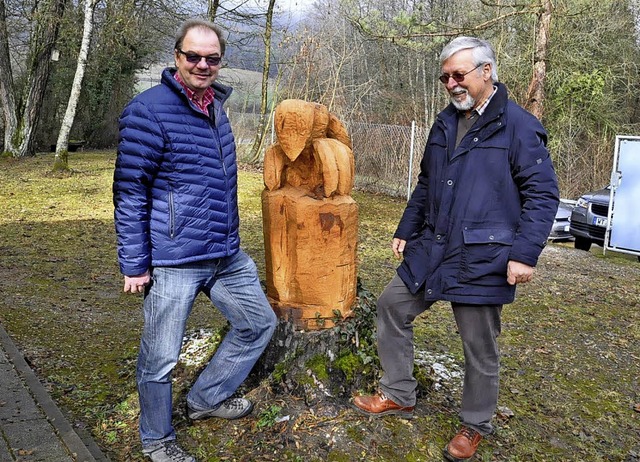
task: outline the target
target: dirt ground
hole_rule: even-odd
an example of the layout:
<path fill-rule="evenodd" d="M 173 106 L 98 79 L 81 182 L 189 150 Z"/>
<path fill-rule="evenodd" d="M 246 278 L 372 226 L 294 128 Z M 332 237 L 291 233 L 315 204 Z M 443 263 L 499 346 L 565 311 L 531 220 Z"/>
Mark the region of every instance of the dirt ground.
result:
<path fill-rule="evenodd" d="M 639 329 L 638 324 L 640 265 L 631 258 L 622 257 L 611 260 L 573 249 L 570 245 L 549 245 L 542 255 L 534 283 L 521 288 L 518 302 L 505 309 L 502 345 L 503 364 L 500 403 L 495 419 L 496 431 L 482 446 L 475 460 L 496 461 L 640 461 Z M 229 424 L 215 421 L 198 423 L 192 429 L 215 435 L 219 448 L 205 460 L 270 461 L 288 460 L 381 461 L 440 461 L 442 448 L 455 431 L 462 381 L 461 355 L 455 344 L 437 344 L 429 340 L 430 322 L 434 320 L 446 329 L 451 329 L 447 305 L 442 305 L 437 316 L 426 315 L 416 327 L 417 362 L 433 381 L 432 387 L 422 391 L 412 421 L 389 417 L 378 419 L 363 416 L 351 408 L 348 397 L 329 398 L 310 408 L 304 399 L 279 393 L 278 388 L 265 384 L 248 392 L 259 403 L 255 418 Z M 529 313 L 528 321 L 516 323 L 510 313 L 517 310 Z M 197 445 L 198 438 L 188 442 Z"/>
<path fill-rule="evenodd" d="M 115 256 L 110 191 L 114 152 L 85 153 L 72 160 L 77 172 L 65 179 L 49 177 L 50 159 L 42 157 L 20 161 L 3 160 L 0 167 L 0 321 L 75 427 L 90 433 L 113 461 L 142 461 L 137 431 L 137 396 L 135 390 L 135 365 L 141 325 L 140 299 L 123 293 Z M 517 301 L 503 309 L 501 390 L 495 433 L 482 443 L 475 461 L 601 461 L 640 462 L 640 264 L 635 257 L 592 249 L 591 253 L 575 250 L 571 243 L 549 244 L 541 255 L 534 282 L 519 287 Z M 201 461 L 424 461 L 442 461 L 442 449 L 456 431 L 462 379 L 462 352 L 449 307 L 439 303 L 415 322 L 416 369 L 429 385 L 421 391 L 413 420 L 390 418 L 373 419 L 361 415 L 350 407 L 350 393 L 329 395 L 319 387 L 314 394 L 287 394 L 277 379 L 248 384 L 241 390 L 257 401 L 252 415 L 232 423 L 210 420 L 188 425 L 183 414 L 184 391 L 215 344 L 224 322 L 204 300 L 199 300 L 189 321 L 189 334 L 175 380 L 176 402 L 175 424 L 180 442 Z M 356 191 L 354 195 L 360 207 L 359 274 L 365 287 L 377 295 L 393 274 L 396 263 L 389 253 L 389 239 L 403 208 L 404 202 Z M 260 172 L 244 172 L 239 181 L 243 246 L 262 269 L 263 254 L 260 193 L 263 188 Z M 322 383 L 321 371 L 310 368 L 309 381 Z M 376 388 L 374 379 L 354 392 L 368 392 Z M 335 374 L 335 368 L 328 364 L 325 373 Z"/>
<path fill-rule="evenodd" d="M 496 431 L 481 446 L 475 461 L 615 461 L 636 462 L 640 460 L 640 394 L 638 384 L 640 368 L 639 292 L 640 266 L 633 258 L 619 255 L 609 258 L 556 244 L 547 246 L 541 257 L 534 282 L 520 288 L 519 301 L 506 308 L 503 317 L 501 394 L 495 419 Z M 188 424 L 178 404 L 175 418 L 180 440 L 204 461 L 440 461 L 443 447 L 456 430 L 462 380 L 462 357 L 447 304 L 442 304 L 416 322 L 416 368 L 433 382 L 428 388 L 421 389 L 414 419 L 405 420 L 394 417 L 370 418 L 355 412 L 347 395 L 323 396 L 286 393 L 278 382 L 264 380 L 258 385 L 245 386 L 241 391 L 258 403 L 250 418 L 229 422 L 212 420 Z M 316 371 L 308 370 L 318 384 L 322 382 Z M 118 461 L 137 456 L 120 453 Z"/>

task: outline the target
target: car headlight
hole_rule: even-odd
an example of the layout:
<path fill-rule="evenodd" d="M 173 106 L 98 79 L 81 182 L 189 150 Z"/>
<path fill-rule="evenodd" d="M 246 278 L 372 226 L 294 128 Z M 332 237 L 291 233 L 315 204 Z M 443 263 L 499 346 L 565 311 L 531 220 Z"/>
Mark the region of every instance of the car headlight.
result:
<path fill-rule="evenodd" d="M 576 207 L 587 208 L 588 208 L 588 201 L 584 198 L 582 197 L 577 200 Z"/>

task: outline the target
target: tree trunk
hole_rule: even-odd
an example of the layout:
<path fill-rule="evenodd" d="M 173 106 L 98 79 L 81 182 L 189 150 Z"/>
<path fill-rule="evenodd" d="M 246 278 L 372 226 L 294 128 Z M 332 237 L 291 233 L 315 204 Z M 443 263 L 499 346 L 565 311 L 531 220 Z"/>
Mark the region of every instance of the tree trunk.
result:
<path fill-rule="evenodd" d="M 6 18 L 6 6 L 4 0 L 0 0 L 0 101 L 3 107 L 5 134 L 3 152 L 12 155 L 12 141 L 18 124 L 17 120 L 13 76 L 11 69 Z"/>
<path fill-rule="evenodd" d="M 9 119 L 5 124 L 5 152 L 14 157 L 22 157 L 35 155 L 35 134 L 48 81 L 52 53 L 58 36 L 60 20 L 63 14 L 66 0 L 50 0 L 39 5 L 39 15 L 43 18 L 37 24 L 30 40 L 30 52 L 28 74 L 24 91 L 25 96 L 19 100 L 15 97 L 13 87 L 8 85 L 13 81 L 9 68 L 2 68 L 2 73 L 9 72 L 10 76 L 3 76 L 2 85 L 2 101 L 12 105 L 4 107 Z M 8 51 L 8 38 L 5 25 L 5 30 L 1 33 L 0 56 Z M 16 118 L 12 119 L 12 111 Z M 0 57 L 0 63 L 5 58 Z"/>
<path fill-rule="evenodd" d="M 536 40 L 534 58 L 533 75 L 528 89 L 525 108 L 540 120 L 543 118 L 544 109 L 545 95 L 544 86 L 546 74 L 546 59 L 548 44 L 550 25 L 553 7 L 551 0 L 545 0 L 544 5 L 544 11 L 539 15 L 536 36 Z"/>
<path fill-rule="evenodd" d="M 251 152 L 249 156 L 251 162 L 255 162 L 260 159 L 269 120 L 268 113 L 268 82 L 270 70 L 271 52 L 271 43 L 273 16 L 276 0 L 269 0 L 269 3 L 266 16 L 264 37 L 265 49 L 265 53 L 262 77 L 261 100 L 260 118 Z"/>
<path fill-rule="evenodd" d="M 217 17 L 217 12 L 220 5 L 220 0 L 209 0 L 208 3 L 208 9 L 207 16 L 209 21 L 214 22 L 216 22 L 215 21 Z"/>
<path fill-rule="evenodd" d="M 69 136 L 75 117 L 77 105 L 79 99 L 82 86 L 93 28 L 94 8 L 97 0 L 85 0 L 84 11 L 84 19 L 83 36 L 77 62 L 77 67 L 67 107 L 58 136 L 53 169 L 55 171 L 65 171 L 69 169 L 68 164 L 68 148 Z"/>
<path fill-rule="evenodd" d="M 308 332 L 297 330 L 292 322 L 281 320 L 277 327 L 269 345 L 252 372 L 252 378 L 260 381 L 268 377 L 274 386 L 284 392 L 304 398 L 306 405 L 316 405 L 325 400 L 337 398 L 347 401 L 357 390 L 367 390 L 377 383 L 380 369 L 377 357 L 375 335 L 375 298 L 368 292 L 359 286 L 358 293 L 358 302 L 355 307 L 353 317 L 337 324 L 334 328 L 318 331 Z"/>

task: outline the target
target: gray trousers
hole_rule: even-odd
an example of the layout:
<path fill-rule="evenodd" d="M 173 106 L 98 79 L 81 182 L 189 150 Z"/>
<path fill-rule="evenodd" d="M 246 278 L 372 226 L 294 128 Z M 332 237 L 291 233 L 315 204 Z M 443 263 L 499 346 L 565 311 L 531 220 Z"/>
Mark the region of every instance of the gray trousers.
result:
<path fill-rule="evenodd" d="M 502 305 L 466 305 L 452 302 L 452 307 L 459 334 L 462 340 L 465 360 L 465 369 L 461 408 L 459 415 L 462 424 L 474 429 L 484 436 L 490 434 L 493 429 L 491 421 L 497 405 L 499 382 L 499 351 L 497 341 L 501 328 L 500 320 Z M 378 352 L 384 374 L 380 382 L 380 389 L 393 401 L 403 406 L 414 406 L 416 402 L 416 392 L 417 382 L 413 376 L 414 360 L 413 322 L 416 317 L 430 307 L 432 303 L 426 302 L 422 290 L 415 295 L 410 292 L 397 274 L 386 287 L 377 302 L 377 330 Z"/>

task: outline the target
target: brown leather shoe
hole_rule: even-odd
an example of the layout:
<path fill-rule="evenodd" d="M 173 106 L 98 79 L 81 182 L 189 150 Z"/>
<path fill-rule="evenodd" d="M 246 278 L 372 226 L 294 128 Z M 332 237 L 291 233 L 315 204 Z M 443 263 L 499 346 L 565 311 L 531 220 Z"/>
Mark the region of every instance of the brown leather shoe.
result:
<path fill-rule="evenodd" d="M 387 415 L 396 415 L 406 419 L 411 419 L 413 416 L 414 406 L 401 406 L 385 396 L 381 391 L 376 394 L 367 396 L 359 396 L 354 399 L 354 407 L 360 412 L 367 415 L 377 417 Z"/>
<path fill-rule="evenodd" d="M 444 454 L 445 458 L 452 462 L 461 462 L 469 460 L 475 454 L 480 443 L 483 438 L 478 432 L 464 425 L 450 442 L 444 450 Z"/>

